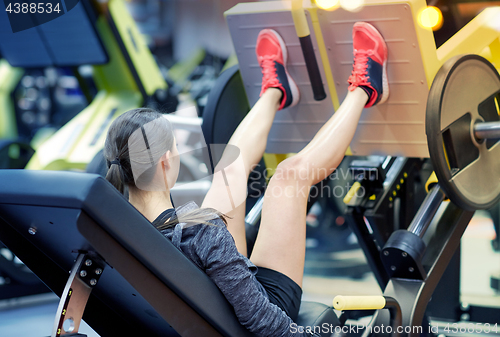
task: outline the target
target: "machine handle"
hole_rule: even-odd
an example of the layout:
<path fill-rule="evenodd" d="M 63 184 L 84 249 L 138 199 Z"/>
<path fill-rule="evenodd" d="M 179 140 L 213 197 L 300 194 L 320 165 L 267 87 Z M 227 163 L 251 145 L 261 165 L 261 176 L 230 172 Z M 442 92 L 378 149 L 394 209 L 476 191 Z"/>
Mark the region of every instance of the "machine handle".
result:
<path fill-rule="evenodd" d="M 337 310 L 372 310 L 383 309 L 386 305 L 386 300 L 384 296 L 343 296 L 339 295 L 334 298 L 333 303 L 333 307 Z"/>
<path fill-rule="evenodd" d="M 300 42 L 305 61 L 315 100 L 318 101 L 322 100 L 326 98 L 326 94 L 324 88 L 321 76 L 315 55 L 310 35 L 304 37 L 299 37 Z"/>
<path fill-rule="evenodd" d="M 356 181 L 357 182 L 354 182 L 352 186 L 344 198 L 343 201 L 345 204 L 349 204 L 349 203 L 356 194 L 357 192 L 361 187 L 361 183 Z"/>
<path fill-rule="evenodd" d="M 292 0 L 292 15 L 299 40 L 305 61 L 315 100 L 319 101 L 325 99 L 326 95 L 318 65 L 315 55 L 305 13 L 302 7 L 302 0 Z"/>

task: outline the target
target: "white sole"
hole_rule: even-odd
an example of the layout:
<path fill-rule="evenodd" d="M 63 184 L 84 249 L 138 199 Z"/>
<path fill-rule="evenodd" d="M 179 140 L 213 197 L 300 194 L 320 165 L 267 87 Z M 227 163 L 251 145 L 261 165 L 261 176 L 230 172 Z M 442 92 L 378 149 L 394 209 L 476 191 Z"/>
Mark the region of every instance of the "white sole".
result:
<path fill-rule="evenodd" d="M 300 98 L 300 93 L 298 89 L 298 87 L 295 82 L 289 74 L 287 70 L 287 65 L 286 67 L 287 59 L 287 49 L 285 44 L 283 40 L 279 34 L 275 31 L 271 29 L 270 29 L 276 37 L 279 43 L 282 50 L 283 55 L 284 67 L 287 78 L 292 96 L 292 101 L 290 105 L 286 108 L 289 108 L 295 105 L 299 102 Z"/>
<path fill-rule="evenodd" d="M 389 89 L 387 71 L 387 59 L 383 64 L 383 75 L 382 73 L 383 79 L 382 77 L 383 85 L 383 91 L 382 96 L 380 100 L 377 104 L 381 104 L 388 100 L 389 94 Z"/>

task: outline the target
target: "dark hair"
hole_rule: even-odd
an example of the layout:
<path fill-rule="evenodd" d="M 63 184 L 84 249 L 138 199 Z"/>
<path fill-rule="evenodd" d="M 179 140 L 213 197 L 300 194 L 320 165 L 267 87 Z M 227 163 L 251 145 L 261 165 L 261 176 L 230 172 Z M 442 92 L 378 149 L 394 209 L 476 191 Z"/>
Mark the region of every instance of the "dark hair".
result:
<path fill-rule="evenodd" d="M 142 190 L 152 190 L 147 187 L 155 173 L 156 167 L 160 159 L 167 151 L 171 150 L 174 144 L 174 138 L 172 125 L 161 113 L 149 108 L 137 108 L 126 112 L 118 117 L 110 126 L 105 143 L 103 152 L 108 168 L 106 179 L 124 195 L 125 187 L 135 187 Z M 213 224 L 208 221 L 220 217 L 225 224 L 227 216 L 212 208 L 205 208 L 191 211 L 183 215 L 179 222 Z M 164 223 L 157 226 L 163 229 L 173 226 L 178 222 L 178 218 L 168 219 Z"/>
<path fill-rule="evenodd" d="M 147 108 L 138 108 L 126 112 L 118 117 L 110 126 L 105 143 L 103 152 L 108 168 L 106 179 L 123 194 L 125 185 L 131 186 L 135 186 L 134 177 L 131 166 L 129 148 L 129 140 L 132 134 L 146 124 L 162 117 L 162 114 L 154 110 Z"/>

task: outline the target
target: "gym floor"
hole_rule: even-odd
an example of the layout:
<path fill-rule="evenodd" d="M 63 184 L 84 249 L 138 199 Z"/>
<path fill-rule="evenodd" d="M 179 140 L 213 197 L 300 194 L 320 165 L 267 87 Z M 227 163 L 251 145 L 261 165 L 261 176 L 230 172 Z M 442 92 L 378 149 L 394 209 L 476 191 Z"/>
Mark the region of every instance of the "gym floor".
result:
<path fill-rule="evenodd" d="M 492 223 L 486 213 L 478 211 L 471 222 L 462 240 L 461 297 L 462 302 L 489 307 L 500 307 L 500 294 L 495 293 L 489 286 L 490 275 L 500 273 L 500 253 L 495 253 L 492 248 L 490 242 L 495 235 Z M 58 297 L 52 294 L 44 294 L 23 298 L 0 301 L 0 337 L 50 336 L 54 317 L 58 304 Z M 355 278 L 318 276 L 316 272 L 316 275 L 306 274 L 303 286 L 304 293 L 303 300 L 320 302 L 330 305 L 334 296 L 339 295 L 376 295 L 381 293 L 372 273 L 364 273 L 362 277 Z M 366 271 L 366 261 L 362 252 L 358 249 L 348 251 L 331 253 L 331 262 L 308 260 L 307 265 L 323 263 L 323 267 L 328 268 L 329 266 L 356 265 L 361 269 Z M 89 337 L 99 336 L 85 322 L 79 331 Z M 487 335 L 500 336 L 499 334 L 492 332 Z"/>

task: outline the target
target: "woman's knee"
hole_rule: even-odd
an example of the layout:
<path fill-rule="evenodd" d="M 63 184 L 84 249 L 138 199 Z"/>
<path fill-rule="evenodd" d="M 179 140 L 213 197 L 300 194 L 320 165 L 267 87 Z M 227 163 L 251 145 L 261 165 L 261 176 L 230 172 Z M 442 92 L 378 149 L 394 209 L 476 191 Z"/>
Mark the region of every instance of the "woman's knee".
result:
<path fill-rule="evenodd" d="M 296 155 L 286 159 L 279 164 L 272 178 L 275 182 L 300 184 L 304 184 L 309 185 L 311 180 L 309 163 L 300 156 Z"/>
<path fill-rule="evenodd" d="M 244 163 L 242 158 L 238 156 L 238 158 L 230 163 L 225 163 L 221 161 L 215 168 L 214 173 L 215 175 L 220 172 L 222 172 L 227 182 L 231 182 L 244 181 L 245 183 L 248 178 L 248 174 Z"/>

